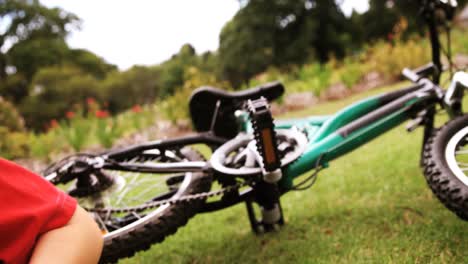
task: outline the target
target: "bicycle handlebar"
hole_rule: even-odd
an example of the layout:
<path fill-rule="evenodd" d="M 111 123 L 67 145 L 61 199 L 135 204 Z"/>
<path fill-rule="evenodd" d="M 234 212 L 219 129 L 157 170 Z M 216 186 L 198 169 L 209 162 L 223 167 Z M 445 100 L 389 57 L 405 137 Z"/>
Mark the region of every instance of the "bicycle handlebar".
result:
<path fill-rule="evenodd" d="M 443 98 L 444 94 L 443 89 L 439 87 L 437 83 L 432 80 L 430 80 L 427 76 L 435 71 L 437 71 L 437 67 L 431 63 L 429 64 L 424 66 L 417 69 L 413 70 L 406 68 L 402 71 L 403 76 L 405 77 L 414 83 L 421 85 L 421 87 L 425 87 L 434 89 L 436 93 L 438 98 Z"/>
<path fill-rule="evenodd" d="M 436 73 L 440 73 L 440 71 L 434 63 L 430 63 L 413 70 L 406 68 L 404 68 L 402 72 L 403 76 L 412 81 L 413 82 L 418 82 L 420 79 L 432 74 Z"/>
<path fill-rule="evenodd" d="M 411 81 L 417 83 L 420 79 L 419 75 L 415 72 L 411 70 L 408 68 L 404 68 L 404 71 L 403 69 L 402 73 L 404 76 L 405 77 Z"/>

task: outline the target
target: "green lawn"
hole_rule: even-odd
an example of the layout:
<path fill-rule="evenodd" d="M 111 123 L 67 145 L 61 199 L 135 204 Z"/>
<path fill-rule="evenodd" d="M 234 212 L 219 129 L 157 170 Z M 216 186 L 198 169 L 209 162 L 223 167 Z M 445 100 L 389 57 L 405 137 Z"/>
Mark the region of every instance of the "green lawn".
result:
<path fill-rule="evenodd" d="M 278 232 L 257 236 L 251 232 L 244 204 L 214 213 L 198 215 L 174 235 L 147 251 L 138 253 L 135 257 L 123 260 L 119 263 L 338 263 L 468 263 L 468 224 L 459 219 L 439 203 L 428 188 L 418 165 L 421 146 L 421 128 L 409 134 L 400 126 L 350 154 L 330 163 L 330 168 L 321 172 L 315 186 L 303 192 L 291 192 L 282 197 L 282 203 L 287 224 Z M 395 88 L 388 87 L 356 95 L 345 100 L 317 105 L 309 109 L 287 115 L 294 116 L 331 113 L 360 98 Z"/>

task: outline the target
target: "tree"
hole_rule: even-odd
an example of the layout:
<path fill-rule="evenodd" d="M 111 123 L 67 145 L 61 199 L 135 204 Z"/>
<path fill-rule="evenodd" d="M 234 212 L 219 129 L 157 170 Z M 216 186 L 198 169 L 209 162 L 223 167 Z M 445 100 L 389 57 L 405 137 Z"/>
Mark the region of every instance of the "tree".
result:
<path fill-rule="evenodd" d="M 66 116 L 67 111 L 74 111 L 73 107 L 76 105 L 86 106 L 86 99 L 90 97 L 98 99 L 102 97 L 102 90 L 98 81 L 92 75 L 83 73 L 80 69 L 70 66 L 55 66 L 40 69 L 35 75 L 30 85 L 30 95 L 21 102 L 20 111 L 24 117 L 28 128 L 32 128 L 36 130 L 40 130 L 44 129 L 44 125 L 53 119 L 59 119 Z"/>
<path fill-rule="evenodd" d="M 9 51 L 16 46 L 37 38 L 65 38 L 70 29 L 78 27 L 80 22 L 79 18 L 75 15 L 58 8 L 54 8 L 50 9 L 40 4 L 38 0 L 0 0 L 0 21 L 2 21 L 2 26 L 6 28 L 0 35 L 0 81 L 4 80 L 7 75 L 7 68 L 9 64 Z"/>
<path fill-rule="evenodd" d="M 112 71 L 116 71 L 117 69 L 116 65 L 109 64 L 102 58 L 98 56 L 92 52 L 84 49 L 72 49 L 67 52 L 65 61 L 81 69 L 83 72 L 88 73 L 99 79 L 104 79 L 107 74 Z"/>
<path fill-rule="evenodd" d="M 349 32 L 349 22 L 344 15 L 336 2 L 328 0 L 316 0 L 313 8 L 311 8 L 307 18 L 319 21 L 315 31 L 315 38 L 312 42 L 316 52 L 316 56 L 319 60 L 322 63 L 326 62 L 331 54 L 333 54 L 339 58 L 342 58 L 345 54 L 346 46 L 350 44 L 350 38 L 347 32 Z"/>
<path fill-rule="evenodd" d="M 16 70 L 16 72 L 21 73 L 29 81 L 33 78 L 34 74 L 41 68 L 60 64 L 68 56 L 69 50 L 68 46 L 63 39 L 58 37 L 54 38 L 37 37 L 28 40 L 20 42 L 10 48 L 7 54 L 8 58 L 9 66 L 13 66 Z"/>
<path fill-rule="evenodd" d="M 82 73 L 91 75 L 98 79 L 103 79 L 109 71 L 116 70 L 116 66 L 108 64 L 101 58 L 89 51 L 82 49 L 70 49 L 62 38 L 45 38 L 40 37 L 21 42 L 9 49 L 8 54 L 10 65 L 15 67 L 17 73 L 8 75 L 6 79 L 0 84 L 0 95 L 6 96 L 15 103 L 19 103 L 30 92 L 27 88 L 35 75 L 40 69 L 55 66 L 72 66 L 81 70 Z"/>
<path fill-rule="evenodd" d="M 359 29 L 360 27 L 362 30 L 363 41 L 370 41 L 382 38 L 387 38 L 388 35 L 392 33 L 394 25 L 397 23 L 400 15 L 398 13 L 394 1 L 390 0 L 370 0 L 370 7 L 368 11 L 362 15 Z"/>
<path fill-rule="evenodd" d="M 157 67 L 154 68 L 141 66 L 135 66 L 124 72 L 115 71 L 108 74 L 105 80 L 103 80 L 102 87 L 102 100 L 108 102 L 109 110 L 114 113 L 128 109 L 137 104 L 144 104 L 153 103 L 159 95 L 159 79 L 160 69 Z"/>
<path fill-rule="evenodd" d="M 161 85 L 160 96 L 165 97 L 174 94 L 175 91 L 183 86 L 185 80 L 184 78 L 186 70 L 190 67 L 195 66 L 199 63 L 199 58 L 197 57 L 195 49 L 190 44 L 186 44 L 181 47 L 178 53 L 173 55 L 170 60 L 166 61 L 160 65 L 161 75 Z"/>
<path fill-rule="evenodd" d="M 220 35 L 219 53 L 220 63 L 224 77 L 235 87 L 239 87 L 243 82 L 247 82 L 254 75 L 266 69 L 269 65 L 273 63 L 274 36 L 277 26 L 275 10 L 277 1 L 271 1 L 271 2 L 255 0 L 256 1 L 250 1 L 235 15 L 233 19 L 224 26 Z"/>
<path fill-rule="evenodd" d="M 344 55 L 347 42 L 351 40 L 347 32 L 348 26 L 348 21 L 335 1 L 323 0 L 309 0 L 293 1 L 275 0 L 271 1 L 261 0 L 242 1 L 243 7 L 223 29 L 220 36 L 219 57 L 220 66 L 224 75 L 236 88 L 243 82 L 247 82 L 250 78 L 271 66 L 282 66 L 290 64 L 303 64 L 313 57 L 324 63 L 332 53 L 339 57 Z"/>
<path fill-rule="evenodd" d="M 0 82 L 0 95 L 8 100 L 13 103 L 16 104 L 20 103 L 21 100 L 27 96 L 29 91 L 28 86 L 28 82 L 24 76 L 25 75 L 18 73 L 8 75 L 6 79 L 2 82 Z"/>

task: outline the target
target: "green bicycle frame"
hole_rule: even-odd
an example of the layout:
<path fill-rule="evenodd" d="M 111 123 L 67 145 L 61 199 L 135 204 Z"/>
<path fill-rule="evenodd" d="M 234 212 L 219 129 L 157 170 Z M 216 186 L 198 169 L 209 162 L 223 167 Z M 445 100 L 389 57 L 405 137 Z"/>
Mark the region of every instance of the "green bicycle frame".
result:
<path fill-rule="evenodd" d="M 314 116 L 301 119 L 282 120 L 276 121 L 276 129 L 287 129 L 296 127 L 305 132 L 309 140 L 308 146 L 300 158 L 286 168 L 279 186 L 288 189 L 292 188 L 294 178 L 318 167 L 326 167 L 328 162 L 341 156 L 355 149 L 409 119 L 419 112 L 433 105 L 439 100 L 434 89 L 422 88 L 419 84 L 407 88 L 365 99 L 349 106 L 331 116 Z M 247 124 L 247 132 L 251 129 Z"/>

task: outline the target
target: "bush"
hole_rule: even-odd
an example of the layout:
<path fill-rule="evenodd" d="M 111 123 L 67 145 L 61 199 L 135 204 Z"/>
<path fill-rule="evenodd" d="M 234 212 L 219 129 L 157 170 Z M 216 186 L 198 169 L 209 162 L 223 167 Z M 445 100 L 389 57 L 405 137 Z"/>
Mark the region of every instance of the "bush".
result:
<path fill-rule="evenodd" d="M 186 88 L 177 92 L 160 103 L 160 107 L 164 117 L 174 123 L 178 120 L 186 119 L 189 117 L 188 100 L 189 99 L 193 89 Z"/>
<path fill-rule="evenodd" d="M 14 132 L 10 131 L 7 127 L 0 126 L 0 156 L 9 159 L 20 158 L 29 156 L 30 151 L 29 144 L 29 139 L 27 134 L 22 132 Z"/>
<path fill-rule="evenodd" d="M 341 71 L 339 71 L 339 75 L 341 82 L 342 82 L 348 87 L 346 88 L 350 88 L 357 84 L 362 77 L 364 73 L 364 70 L 361 64 L 357 62 L 354 62 L 350 60 L 345 60 L 345 62 L 343 66 L 342 67 Z"/>
<path fill-rule="evenodd" d="M 12 104 L 0 97 L 0 125 L 5 128 L 9 131 L 13 132 L 22 131 L 24 130 L 24 121 L 22 117 L 20 115 L 17 110 Z"/>
<path fill-rule="evenodd" d="M 415 68 L 424 65 L 431 61 L 430 54 L 431 56 L 430 48 L 427 42 L 416 39 L 412 39 L 404 43 L 403 41 L 397 40 L 394 45 L 387 43 L 381 42 L 374 46 L 369 51 L 368 61 L 373 64 L 373 68 L 382 74 L 387 79 L 399 79 L 401 75 L 401 72 L 405 67 L 410 68 Z"/>
<path fill-rule="evenodd" d="M 36 74 L 31 84 L 31 93 L 21 104 L 20 108 L 21 112 L 25 118 L 27 126 L 36 130 L 44 130 L 51 119 L 61 119 L 65 118 L 66 112 L 70 110 L 73 105 L 85 105 L 86 99 L 90 97 L 97 98 L 101 97 L 100 85 L 94 77 L 88 74 L 83 74 L 79 69 L 71 67 L 52 67 L 42 69 Z"/>
<path fill-rule="evenodd" d="M 108 117 L 100 117 L 95 120 L 96 124 L 96 131 L 95 133 L 98 140 L 101 145 L 106 148 L 109 148 L 113 146 L 114 142 L 122 136 L 124 132 L 122 125 L 121 119 L 116 117 L 112 118 Z"/>
<path fill-rule="evenodd" d="M 58 132 L 73 149 L 76 152 L 81 151 L 84 147 L 89 141 L 90 133 L 92 131 L 93 125 L 91 121 L 87 119 L 78 114 L 68 125 L 66 122 L 62 122 L 58 128 Z"/>
<path fill-rule="evenodd" d="M 156 68 L 152 68 L 136 66 L 125 72 L 115 72 L 108 74 L 103 83 L 103 99 L 109 103 L 109 110 L 114 113 L 126 110 L 137 104 L 140 105 L 149 103 L 153 103 L 155 99 L 159 96 L 159 70 Z"/>
<path fill-rule="evenodd" d="M 87 50 L 83 49 L 73 49 L 68 52 L 67 57 L 67 61 L 73 65 L 74 65 L 80 69 L 85 73 L 91 74 L 93 76 L 99 79 L 102 79 L 110 72 L 117 70 L 117 68 L 115 65 L 107 64 L 102 58 L 91 52 Z"/>
<path fill-rule="evenodd" d="M 177 90 L 177 92 L 160 103 L 160 107 L 164 116 L 171 121 L 174 122 L 181 119 L 187 119 L 189 116 L 189 112 L 188 105 L 191 94 L 193 90 L 199 87 L 208 85 L 214 87 L 230 89 L 229 83 L 225 82 L 219 82 L 216 77 L 211 74 L 206 72 L 200 71 L 200 69 L 195 67 L 190 67 L 186 72 L 184 76 L 185 81 L 183 87 Z"/>
<path fill-rule="evenodd" d="M 319 64 L 315 63 L 315 64 L 306 65 L 299 69 L 298 73 L 298 77 L 301 83 L 295 83 L 296 91 L 301 92 L 310 91 L 314 93 L 314 95 L 318 95 L 327 88 L 330 84 L 332 74 L 332 70 L 330 65 L 324 64 Z"/>
<path fill-rule="evenodd" d="M 8 75 L 4 81 L 0 83 L 0 95 L 4 96 L 5 99 L 11 102 L 16 104 L 20 102 L 24 98 L 28 95 L 28 82 L 26 78 L 22 74 L 16 73 L 17 74 Z"/>
<path fill-rule="evenodd" d="M 50 129 L 47 133 L 35 134 L 30 134 L 29 140 L 30 152 L 31 156 L 37 158 L 44 159 L 47 161 L 52 161 L 52 155 L 58 151 L 63 149 L 65 145 L 63 138 L 59 135 L 59 131 L 56 129 Z"/>

